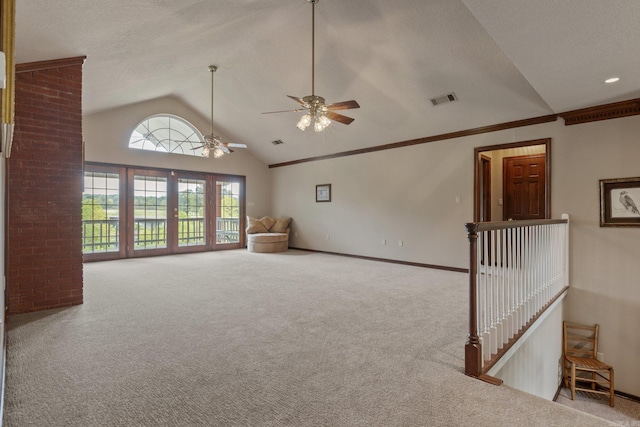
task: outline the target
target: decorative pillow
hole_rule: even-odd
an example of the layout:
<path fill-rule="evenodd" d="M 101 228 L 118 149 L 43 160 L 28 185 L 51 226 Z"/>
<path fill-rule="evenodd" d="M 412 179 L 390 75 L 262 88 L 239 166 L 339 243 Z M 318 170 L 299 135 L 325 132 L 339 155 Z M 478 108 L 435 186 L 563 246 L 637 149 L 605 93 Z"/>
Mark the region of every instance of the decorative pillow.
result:
<path fill-rule="evenodd" d="M 263 224 L 267 231 L 265 232 L 269 232 L 271 228 L 275 223 L 276 221 L 274 218 L 267 216 L 264 217 L 259 220 L 262 224 Z"/>
<path fill-rule="evenodd" d="M 247 234 L 264 233 L 268 233 L 269 229 L 261 222 L 263 221 L 249 216 L 247 216 L 247 219 L 248 225 L 246 230 Z"/>
<path fill-rule="evenodd" d="M 276 218 L 275 220 L 275 224 L 270 228 L 270 232 L 275 233 L 285 233 L 288 227 L 291 220 L 291 218 Z"/>

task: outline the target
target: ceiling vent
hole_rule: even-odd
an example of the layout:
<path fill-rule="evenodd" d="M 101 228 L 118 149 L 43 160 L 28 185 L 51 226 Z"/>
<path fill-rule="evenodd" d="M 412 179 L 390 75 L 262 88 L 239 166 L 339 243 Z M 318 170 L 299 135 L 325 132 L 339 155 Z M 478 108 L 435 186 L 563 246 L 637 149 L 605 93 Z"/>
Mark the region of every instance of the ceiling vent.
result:
<path fill-rule="evenodd" d="M 277 140 L 272 141 L 272 144 L 275 145 L 280 145 L 284 143 L 282 140 L 279 139 Z"/>
<path fill-rule="evenodd" d="M 454 92 L 452 92 L 447 94 L 433 98 L 430 99 L 431 103 L 435 106 L 446 103 L 453 102 L 458 100 Z"/>

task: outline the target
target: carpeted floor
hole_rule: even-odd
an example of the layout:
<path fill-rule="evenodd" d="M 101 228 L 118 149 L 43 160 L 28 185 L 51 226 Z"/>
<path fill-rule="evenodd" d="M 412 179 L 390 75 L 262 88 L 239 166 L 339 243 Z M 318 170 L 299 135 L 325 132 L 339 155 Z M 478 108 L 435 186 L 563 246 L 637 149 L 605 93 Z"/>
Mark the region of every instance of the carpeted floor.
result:
<path fill-rule="evenodd" d="M 616 425 L 590 415 L 502 386 L 496 387 L 463 375 L 467 315 L 467 278 L 464 274 L 297 251 L 275 254 L 254 254 L 239 250 L 85 264 L 85 303 L 80 306 L 10 317 L 8 325 L 7 383 L 4 422 L 6 426 L 522 426 Z"/>
<path fill-rule="evenodd" d="M 563 388 L 560 392 L 555 402 L 614 422 L 620 425 L 631 427 L 631 426 L 640 427 L 640 403 L 620 396 L 615 396 L 615 405 L 613 408 L 609 406 L 609 400 L 608 396 L 580 391 L 576 391 L 575 399 L 571 401 L 571 394 L 569 389 Z"/>

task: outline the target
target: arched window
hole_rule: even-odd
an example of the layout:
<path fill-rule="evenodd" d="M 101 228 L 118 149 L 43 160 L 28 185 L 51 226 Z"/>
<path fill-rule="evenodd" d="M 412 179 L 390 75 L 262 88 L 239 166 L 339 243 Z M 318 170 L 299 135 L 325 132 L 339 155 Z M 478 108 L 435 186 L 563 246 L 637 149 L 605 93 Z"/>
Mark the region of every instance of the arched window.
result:
<path fill-rule="evenodd" d="M 173 153 L 194 156 L 201 156 L 203 136 L 194 126 L 185 120 L 177 116 L 166 114 L 158 114 L 146 118 L 137 126 L 131 135 L 129 143 L 129 148 L 161 152 Z"/>

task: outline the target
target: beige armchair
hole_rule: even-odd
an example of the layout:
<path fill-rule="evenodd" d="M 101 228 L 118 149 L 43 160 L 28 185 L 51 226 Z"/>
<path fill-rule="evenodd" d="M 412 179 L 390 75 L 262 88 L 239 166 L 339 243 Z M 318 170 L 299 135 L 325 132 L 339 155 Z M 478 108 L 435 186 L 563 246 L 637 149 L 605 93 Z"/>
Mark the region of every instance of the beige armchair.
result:
<path fill-rule="evenodd" d="M 270 253 L 283 252 L 288 250 L 288 244 L 290 232 L 289 224 L 292 218 L 273 218 L 268 216 L 258 219 L 247 216 L 247 226 L 246 230 L 247 236 L 247 248 L 249 252 L 264 253 Z"/>

